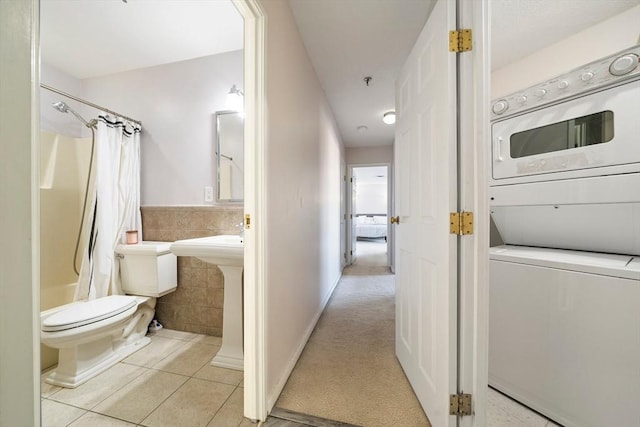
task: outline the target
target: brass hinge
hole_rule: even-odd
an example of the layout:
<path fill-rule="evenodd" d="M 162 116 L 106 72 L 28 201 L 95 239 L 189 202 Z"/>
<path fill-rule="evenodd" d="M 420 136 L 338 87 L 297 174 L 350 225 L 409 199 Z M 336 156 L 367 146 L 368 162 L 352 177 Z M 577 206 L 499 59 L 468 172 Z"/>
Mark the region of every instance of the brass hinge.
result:
<path fill-rule="evenodd" d="M 245 220 L 244 222 L 246 230 L 251 228 L 251 218 L 250 214 L 245 214 Z"/>
<path fill-rule="evenodd" d="M 472 395 L 459 393 L 460 394 L 450 395 L 450 415 L 465 416 L 472 415 Z"/>
<path fill-rule="evenodd" d="M 471 29 L 460 29 L 462 30 L 449 31 L 449 50 L 456 53 L 469 51 L 472 50 L 472 33 Z"/>
<path fill-rule="evenodd" d="M 474 217 L 472 212 L 454 212 L 450 214 L 450 234 L 463 235 L 473 234 L 474 228 Z"/>

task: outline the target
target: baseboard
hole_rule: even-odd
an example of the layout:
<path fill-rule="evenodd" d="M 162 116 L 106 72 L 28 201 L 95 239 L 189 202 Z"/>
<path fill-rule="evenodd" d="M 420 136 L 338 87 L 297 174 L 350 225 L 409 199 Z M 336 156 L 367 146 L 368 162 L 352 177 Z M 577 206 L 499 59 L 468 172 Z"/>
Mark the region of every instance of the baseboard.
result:
<path fill-rule="evenodd" d="M 325 298 L 321 303 L 320 307 L 306 331 L 293 356 L 290 360 L 285 369 L 284 374 L 267 396 L 267 413 L 270 413 L 273 408 L 294 368 L 306 345 L 315 327 L 327 304 L 331 298 L 338 284 L 342 277 L 342 271 L 340 271 L 330 290 Z"/>

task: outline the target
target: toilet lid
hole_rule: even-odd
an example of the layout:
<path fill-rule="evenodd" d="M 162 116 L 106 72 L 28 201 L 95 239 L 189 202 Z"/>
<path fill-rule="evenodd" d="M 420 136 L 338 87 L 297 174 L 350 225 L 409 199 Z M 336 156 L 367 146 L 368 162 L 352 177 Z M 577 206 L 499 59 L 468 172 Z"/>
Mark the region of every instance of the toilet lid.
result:
<path fill-rule="evenodd" d="M 114 295 L 105 297 L 74 304 L 67 308 L 59 311 L 45 318 L 42 323 L 42 330 L 46 332 L 60 331 L 78 327 L 96 322 L 119 314 L 137 305 L 135 296 L 119 295 Z"/>

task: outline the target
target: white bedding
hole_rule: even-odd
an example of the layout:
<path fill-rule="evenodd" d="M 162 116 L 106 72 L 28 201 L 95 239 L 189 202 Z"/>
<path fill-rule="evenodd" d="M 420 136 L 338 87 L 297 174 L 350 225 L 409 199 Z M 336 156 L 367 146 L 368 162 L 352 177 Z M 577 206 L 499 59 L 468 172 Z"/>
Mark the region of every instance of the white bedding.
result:
<path fill-rule="evenodd" d="M 372 216 L 371 215 L 356 216 L 356 237 L 371 238 L 379 238 L 386 237 L 387 231 L 387 216 L 383 215 Z"/>

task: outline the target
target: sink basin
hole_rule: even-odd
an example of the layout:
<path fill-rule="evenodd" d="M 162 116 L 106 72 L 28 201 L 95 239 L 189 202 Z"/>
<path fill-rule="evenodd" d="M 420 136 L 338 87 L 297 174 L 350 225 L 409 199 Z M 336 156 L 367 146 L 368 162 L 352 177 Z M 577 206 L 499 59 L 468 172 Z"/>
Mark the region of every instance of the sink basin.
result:
<path fill-rule="evenodd" d="M 173 243 L 170 248 L 173 253 L 178 256 L 193 256 L 205 262 L 221 266 L 242 266 L 244 255 L 244 245 L 239 235 L 220 235 L 200 238 L 180 240 Z"/>
<path fill-rule="evenodd" d="M 244 366 L 243 347 L 243 305 L 242 296 L 243 288 L 242 275 L 244 263 L 244 245 L 242 239 L 239 235 L 220 235 L 208 237 L 181 240 L 174 242 L 169 248 L 176 256 L 192 256 L 208 263 L 217 265 L 223 273 L 224 279 L 223 321 L 222 344 L 220 349 L 211 362 L 211 365 L 230 369 L 243 370 Z"/>

